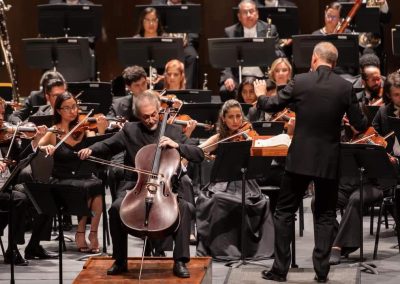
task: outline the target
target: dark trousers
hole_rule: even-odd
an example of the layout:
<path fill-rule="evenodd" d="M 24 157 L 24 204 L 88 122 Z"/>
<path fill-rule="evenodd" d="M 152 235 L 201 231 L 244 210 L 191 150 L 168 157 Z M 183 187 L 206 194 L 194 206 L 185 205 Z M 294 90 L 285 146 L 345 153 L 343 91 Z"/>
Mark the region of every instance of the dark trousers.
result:
<path fill-rule="evenodd" d="M 185 200 L 179 198 L 180 224 L 177 230 L 173 235 L 175 244 L 173 254 L 174 260 L 179 260 L 187 263 L 190 259 L 190 253 L 189 249 L 190 241 L 190 234 L 192 214 L 190 206 Z M 124 195 L 125 194 L 120 194 L 118 198 L 113 203 L 109 211 L 110 230 L 113 246 L 113 258 L 120 263 L 124 262 L 127 258 L 127 232 L 124 225 L 121 220 L 119 212 Z"/>
<path fill-rule="evenodd" d="M 314 269 L 319 277 L 326 277 L 329 272 L 329 260 L 331 247 L 333 240 L 334 224 L 336 216 L 335 209 L 338 191 L 338 184 L 337 180 L 333 180 L 308 176 L 285 172 L 283 178 L 281 187 L 274 216 L 275 234 L 275 243 L 274 248 L 275 258 L 272 269 L 275 274 L 286 276 L 289 269 L 291 258 L 290 244 L 293 240 L 294 215 L 297 210 L 310 182 L 314 180 L 315 190 L 314 231 L 315 246 L 313 252 L 313 259 Z"/>
<path fill-rule="evenodd" d="M 13 190 L 11 194 L 12 204 L 13 208 L 12 217 L 11 221 L 13 225 L 13 231 L 12 233 L 13 239 L 10 239 L 11 235 L 9 233 L 9 247 L 14 241 L 14 244 L 24 244 L 25 222 L 29 203 L 27 197 L 24 193 L 17 191 Z M 2 235 L 2 232 L 9 223 L 10 197 L 10 193 L 6 192 L 0 192 L 0 235 Z"/>

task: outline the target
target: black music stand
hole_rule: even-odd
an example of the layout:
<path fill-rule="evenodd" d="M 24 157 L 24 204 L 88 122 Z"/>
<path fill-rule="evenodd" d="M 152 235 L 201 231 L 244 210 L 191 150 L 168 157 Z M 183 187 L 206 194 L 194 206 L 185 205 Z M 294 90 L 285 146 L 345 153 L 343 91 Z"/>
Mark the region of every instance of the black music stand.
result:
<path fill-rule="evenodd" d="M 73 95 L 77 95 L 81 92 L 83 92 L 79 95 L 78 99 L 84 103 L 96 103 L 100 105 L 98 111 L 104 114 L 108 114 L 112 101 L 113 97 L 111 91 L 111 83 L 107 82 L 68 82 L 68 89 Z"/>
<path fill-rule="evenodd" d="M 363 271 L 368 271 L 373 274 L 378 274 L 376 267 L 373 263 L 365 263 L 363 253 L 363 202 L 364 178 L 388 178 L 397 180 L 397 175 L 392 165 L 389 160 L 387 153 L 383 147 L 378 145 L 358 144 L 353 144 L 341 143 L 340 170 L 341 176 L 358 177 L 360 181 L 360 200 L 359 211 L 361 220 L 360 221 L 360 252 L 359 267 L 364 267 Z"/>
<path fill-rule="evenodd" d="M 19 162 L 10 174 L 10 175 L 5 182 L 0 190 L 0 192 L 3 191 L 3 192 L 7 191 L 9 187 L 16 183 L 18 177 L 21 171 L 27 166 L 28 166 L 37 153 L 35 152 L 34 152 Z M 12 192 L 10 192 L 9 217 L 9 224 L 8 228 L 9 232 L 9 240 L 14 241 L 13 234 L 12 218 L 13 214 L 13 207 Z M 11 243 L 12 253 L 11 261 L 10 266 L 10 272 L 11 276 L 10 279 L 10 283 L 13 284 L 15 283 L 14 272 L 14 251 L 15 247 L 13 243 Z"/>
<path fill-rule="evenodd" d="M 67 81 L 84 81 L 94 77 L 91 62 L 91 57 L 88 38 L 30 38 L 26 39 L 23 39 L 25 52 L 24 52 L 27 65 L 31 68 L 41 69 L 44 70 L 53 69 L 62 73 Z"/>
<path fill-rule="evenodd" d="M 28 122 L 30 122 L 34 123 L 34 124 L 39 126 L 40 125 L 45 125 L 50 128 L 50 127 L 54 125 L 53 120 L 54 115 L 32 115 L 28 117 Z"/>
<path fill-rule="evenodd" d="M 47 4 L 45 5 L 38 5 L 38 24 L 39 34 L 45 37 L 66 37 L 70 36 L 93 37 L 101 37 L 101 29 L 102 5 L 83 5 L 53 4 Z"/>
<path fill-rule="evenodd" d="M 267 67 L 271 65 L 276 58 L 275 48 L 276 38 L 216 38 L 208 39 L 209 60 L 211 65 L 215 68 L 238 67 L 239 71 L 239 84 L 242 80 L 242 67 L 251 66 Z"/>
<path fill-rule="evenodd" d="M 357 13 L 352 20 L 350 24 L 351 29 L 356 32 L 370 32 L 376 34 L 380 34 L 380 11 L 379 7 L 366 7 L 366 4 L 362 4 L 361 8 L 359 9 Z M 341 3 L 342 7 L 341 12 L 341 18 L 345 18 L 354 5 L 354 3 L 351 2 L 347 3 Z"/>
<path fill-rule="evenodd" d="M 241 255 L 239 260 L 229 261 L 225 266 L 231 266 L 237 262 L 236 268 L 251 262 L 247 261 L 245 252 L 246 248 L 245 235 L 246 230 L 245 226 L 246 222 L 246 206 L 245 202 L 246 180 L 260 178 L 268 171 L 271 164 L 272 158 L 270 157 L 250 157 L 250 149 L 252 145 L 252 141 L 245 141 L 241 142 L 221 143 L 217 149 L 216 159 L 214 162 L 211 173 L 210 182 L 219 182 L 242 181 L 242 193 L 241 216 Z M 265 266 L 257 263 L 252 263 L 263 266 Z M 231 154 L 235 152 L 235 156 Z"/>
<path fill-rule="evenodd" d="M 400 56 L 400 25 L 396 25 L 394 29 L 393 27 L 391 31 L 392 37 L 392 49 L 393 55 L 398 56 Z"/>
<path fill-rule="evenodd" d="M 279 6 L 281 7 L 258 7 L 259 19 L 266 22 L 268 18 L 272 20 L 272 24 L 276 26 L 279 34 L 279 38 L 290 38 L 294 35 L 299 34 L 299 26 L 298 7 Z M 238 7 L 233 7 L 233 19 L 236 24 L 238 21 L 237 15 L 238 11 Z"/>
<path fill-rule="evenodd" d="M 156 9 L 159 15 L 162 25 L 167 33 L 200 33 L 202 24 L 201 21 L 201 4 L 183 4 L 181 5 L 136 5 L 135 8 L 137 18 L 143 10 L 148 7 L 152 7 Z"/>
<path fill-rule="evenodd" d="M 90 216 L 91 214 L 88 208 L 87 201 L 87 191 L 83 190 L 79 188 L 67 185 L 39 183 L 27 183 L 25 189 L 35 208 L 39 214 L 45 214 L 49 216 L 53 216 L 57 215 L 59 222 L 58 221 L 59 237 L 59 283 L 63 283 L 63 264 L 62 260 L 64 233 L 63 232 L 63 228 L 61 220 L 63 214 L 83 216 Z"/>
<path fill-rule="evenodd" d="M 336 34 L 332 35 L 299 35 L 293 36 L 293 64 L 297 70 L 308 71 L 310 68 L 311 59 L 314 47 L 320 42 L 325 41 L 331 42 L 337 48 L 340 55 L 338 59 L 337 66 L 345 70 L 353 70 L 354 72 L 358 72 L 359 66 L 359 50 L 358 35 L 352 34 Z"/>
<path fill-rule="evenodd" d="M 278 135 L 283 133 L 285 124 L 284 122 L 276 121 L 255 121 L 257 122 L 252 122 L 253 129 L 260 135 L 271 135 L 273 136 Z"/>
<path fill-rule="evenodd" d="M 172 94 L 176 95 L 177 98 L 187 103 L 211 103 L 211 101 L 212 91 L 210 90 L 188 89 L 184 90 L 166 90 L 166 94 Z"/>
<path fill-rule="evenodd" d="M 380 107 L 381 106 L 376 106 L 370 105 L 372 106 L 365 106 L 365 110 L 364 112 L 368 120 L 368 125 L 371 125 Z"/>
<path fill-rule="evenodd" d="M 149 74 L 153 74 L 152 68 L 163 68 L 168 61 L 172 59 L 177 59 L 183 62 L 184 60 L 183 45 L 183 40 L 180 38 L 156 37 L 158 38 L 117 38 L 118 54 L 119 62 L 125 67 L 133 65 L 137 65 L 149 68 Z M 150 80 L 150 82 L 150 89 L 154 88 Z"/>

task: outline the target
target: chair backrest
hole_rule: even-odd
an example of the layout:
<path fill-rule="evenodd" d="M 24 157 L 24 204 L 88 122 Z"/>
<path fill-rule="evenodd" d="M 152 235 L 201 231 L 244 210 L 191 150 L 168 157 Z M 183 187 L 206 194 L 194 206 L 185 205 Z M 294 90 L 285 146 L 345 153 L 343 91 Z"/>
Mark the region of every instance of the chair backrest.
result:
<path fill-rule="evenodd" d="M 36 182 L 40 182 L 45 183 L 49 182 L 49 180 L 51 176 L 54 162 L 52 157 L 50 156 L 46 157 L 46 153 L 40 151 L 35 158 L 31 161 L 31 165 L 33 181 Z"/>

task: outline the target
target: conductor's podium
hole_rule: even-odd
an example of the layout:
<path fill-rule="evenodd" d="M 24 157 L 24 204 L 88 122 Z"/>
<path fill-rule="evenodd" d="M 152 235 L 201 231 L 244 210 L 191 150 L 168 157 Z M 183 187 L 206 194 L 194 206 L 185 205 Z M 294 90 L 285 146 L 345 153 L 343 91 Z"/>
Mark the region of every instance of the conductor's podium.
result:
<path fill-rule="evenodd" d="M 212 283 L 212 259 L 209 257 L 193 257 L 187 265 L 191 275 L 191 278 L 179 278 L 173 275 L 172 269 L 174 262 L 173 258 L 159 257 L 146 257 L 144 260 L 141 280 L 140 283 L 174 283 L 207 284 Z M 137 257 L 128 258 L 128 272 L 119 275 L 107 276 L 107 269 L 111 267 L 114 261 L 111 257 L 90 257 L 85 263 L 82 270 L 73 282 L 74 284 L 87 283 L 139 283 L 138 279 L 141 261 L 141 258 Z"/>

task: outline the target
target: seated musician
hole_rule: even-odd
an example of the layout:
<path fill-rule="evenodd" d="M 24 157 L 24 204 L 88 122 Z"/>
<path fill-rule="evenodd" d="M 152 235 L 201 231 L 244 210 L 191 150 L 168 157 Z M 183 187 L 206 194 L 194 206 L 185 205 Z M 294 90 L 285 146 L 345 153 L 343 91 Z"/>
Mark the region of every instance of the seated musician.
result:
<path fill-rule="evenodd" d="M 12 190 L 0 191 L 0 235 L 3 235 L 3 230 L 8 224 L 9 220 L 8 216 L 10 195 L 13 203 L 13 210 L 12 221 L 13 233 L 9 234 L 8 247 L 4 256 L 4 263 L 10 264 L 12 257 L 15 265 L 24 266 L 28 265 L 27 259 L 46 259 L 59 256 L 46 250 L 40 245 L 40 240 L 49 240 L 50 232 L 46 233 L 42 225 L 42 215 L 36 217 L 32 226 L 32 234 L 29 242 L 25 250 L 25 258 L 22 257 L 18 250 L 17 245 L 25 243 L 24 237 L 25 229 L 25 222 L 30 203 L 28 198 L 24 191 L 23 186 L 17 183 Z M 47 126 L 40 126 L 36 128 L 36 133 L 30 145 L 26 145 L 25 141 L 13 144 L 10 153 L 10 158 L 17 160 L 25 158 L 31 153 L 47 130 Z M 2 188 L 10 174 L 9 167 L 3 160 L 10 146 L 2 143 L 7 141 L 2 141 L 0 152 L 0 183 Z M 5 108 L 4 100 L 0 99 L 0 124 L 2 127 L 2 131 L 7 131 L 3 123 Z M 13 239 L 10 238 L 12 234 Z"/>
<path fill-rule="evenodd" d="M 238 13 L 237 15 L 239 23 L 226 28 L 225 29 L 225 36 L 230 38 L 243 37 L 247 38 L 260 37 L 276 37 L 278 43 L 278 33 L 275 25 L 266 23 L 266 22 L 259 20 L 259 15 L 256 3 L 252 0 L 241 0 L 238 6 Z M 221 100 L 225 101 L 229 99 L 233 99 L 236 95 L 239 79 L 239 72 L 238 68 L 226 68 L 221 72 L 220 83 L 220 91 Z M 266 69 L 255 66 L 253 67 L 246 67 L 242 68 L 242 76 L 245 77 L 250 76 L 259 78 L 263 78 L 266 71 Z M 277 56 L 284 56 L 283 52 L 278 45 L 276 51 Z"/>
<path fill-rule="evenodd" d="M 197 249 L 197 254 L 201 256 L 210 255 L 216 258 L 240 257 L 240 239 L 237 238 L 240 234 L 241 227 L 237 220 L 240 216 L 242 199 L 241 195 L 242 185 L 242 181 L 235 181 L 233 182 L 221 182 L 208 184 L 200 193 L 196 203 L 196 215 L 198 244 Z M 273 245 L 273 237 L 274 231 L 272 221 L 272 216 L 269 209 L 269 201 L 262 194 L 255 180 L 248 180 L 246 183 L 246 203 L 249 209 L 252 213 L 252 217 L 249 216 L 249 222 L 251 229 L 247 232 L 246 247 L 246 257 L 267 257 L 272 255 Z M 250 125 L 245 118 L 240 104 L 235 100 L 228 100 L 223 105 L 220 112 L 217 124 L 217 134 L 212 136 L 199 146 L 206 152 L 214 152 L 218 146 L 215 143 L 236 133 L 240 132 L 242 127 Z"/>
<path fill-rule="evenodd" d="M 35 112 L 34 107 L 37 106 L 46 105 L 48 100 L 46 96 L 46 92 L 49 81 L 53 79 L 58 79 L 65 82 L 64 78 L 59 72 L 55 71 L 46 71 L 42 76 L 40 80 L 40 90 L 32 91 L 26 99 L 25 99 L 23 107 L 14 111 L 7 120 L 10 122 L 16 124 L 19 122 L 24 121 L 31 115 Z"/>
<path fill-rule="evenodd" d="M 138 96 L 135 102 L 135 115 L 139 118 L 139 122 L 126 123 L 123 129 L 112 137 L 97 143 L 79 152 L 79 156 L 83 159 L 87 158 L 91 155 L 96 156 L 100 156 L 108 154 L 116 154 L 124 150 L 127 152 L 124 162 L 125 165 L 134 166 L 134 161 L 137 153 L 142 147 L 156 142 L 160 128 L 160 115 L 159 117 L 160 104 L 158 96 L 155 92 L 148 90 Z M 106 273 L 112 275 L 119 274 L 127 271 L 127 232 L 122 224 L 120 214 L 119 214 L 121 203 L 128 190 L 133 190 L 137 178 L 135 174 L 125 171 L 125 180 L 121 185 L 118 192 L 118 198 L 113 203 L 109 211 L 110 223 L 110 229 L 113 246 L 113 257 L 115 261 L 113 265 Z M 178 229 L 173 236 L 175 241 L 174 254 L 173 252 L 174 262 L 173 272 L 176 276 L 184 278 L 191 277 L 186 265 L 190 260 L 189 241 L 190 229 L 190 221 L 194 210 L 187 201 L 179 197 L 180 191 L 178 187 L 178 195 L 180 216 L 181 220 Z M 159 147 L 169 147 L 177 149 L 183 158 L 195 162 L 201 162 L 204 156 L 203 151 L 199 148 L 190 144 L 191 142 L 186 136 L 182 134 L 182 129 L 176 125 L 167 124 L 166 129 L 165 136 L 162 137 L 159 143 Z"/>
<path fill-rule="evenodd" d="M 382 105 L 387 98 L 383 95 L 383 91 L 384 77 L 381 75 L 380 66 L 376 64 L 376 60 L 368 60 L 368 62 L 364 63 L 361 68 L 361 82 L 364 89 L 356 94 L 357 98 L 362 104 L 367 105 Z"/>
<path fill-rule="evenodd" d="M 61 135 L 57 135 L 53 133 L 47 133 L 39 142 L 40 149 L 53 156 L 54 162 L 51 183 L 63 185 L 69 185 L 87 190 L 88 196 L 88 206 L 94 214 L 91 220 L 90 232 L 88 236 L 90 243 L 90 248 L 86 242 L 86 226 L 87 216 L 82 216 L 79 222 L 75 237 L 75 241 L 79 252 L 88 253 L 99 253 L 98 230 L 99 223 L 102 212 L 102 201 L 101 196 L 103 191 L 101 180 L 94 175 L 96 169 L 93 164 L 79 159 L 74 152 L 79 150 L 88 146 L 85 138 L 96 135 L 93 131 L 83 129 L 68 135 L 68 132 L 79 122 L 79 111 L 77 101 L 73 95 L 68 92 L 65 92 L 56 97 L 54 108 L 54 127 L 65 132 Z M 99 134 L 104 134 L 109 122 L 101 115 L 97 120 L 97 129 Z M 61 139 L 67 139 L 57 147 L 55 147 Z"/>
<path fill-rule="evenodd" d="M 269 96 L 276 94 L 278 87 L 286 85 L 292 77 L 292 66 L 289 61 L 285 58 L 277 58 L 271 65 L 271 67 L 268 73 L 268 80 L 263 85 L 257 84 L 257 92 L 262 92 Z M 256 121 L 269 121 L 274 119 L 274 115 L 269 113 L 264 112 L 256 107 L 253 107 L 249 109 L 248 117 L 251 122 Z"/>
<path fill-rule="evenodd" d="M 296 4 L 289 0 L 257 0 L 258 4 L 258 5 L 268 7 L 296 7 Z"/>
<path fill-rule="evenodd" d="M 72 5 L 81 4 L 88 5 L 93 4 L 93 2 L 86 0 L 50 0 L 49 3 L 50 4 L 68 4 Z"/>
<path fill-rule="evenodd" d="M 146 90 L 148 89 L 147 79 L 147 75 L 144 69 L 140 66 L 134 65 L 135 66 L 130 66 L 124 69 L 122 73 L 122 77 L 125 85 L 126 96 L 120 98 L 114 99 L 112 104 L 110 108 L 109 116 L 114 117 L 122 117 L 129 121 L 137 121 L 137 119 L 134 115 L 133 111 L 135 98 Z"/>
<path fill-rule="evenodd" d="M 333 34 L 337 32 L 337 26 L 338 26 L 341 19 L 340 14 L 342 7 L 341 3 L 335 2 L 331 2 L 326 6 L 324 14 L 324 27 L 313 32 L 312 34 L 315 35 L 324 35 Z M 349 33 L 352 32 L 348 29 L 347 28 L 344 33 Z"/>

